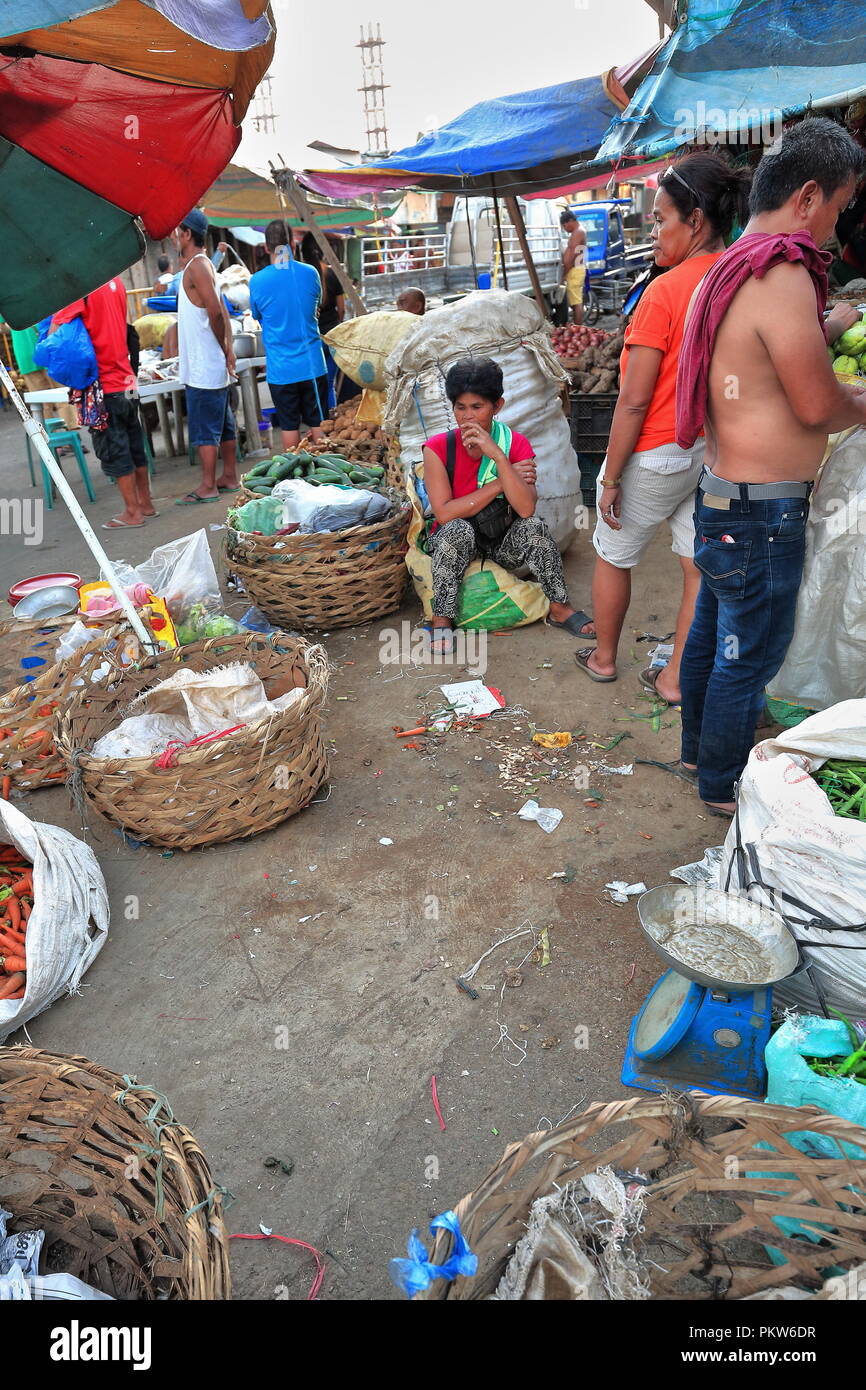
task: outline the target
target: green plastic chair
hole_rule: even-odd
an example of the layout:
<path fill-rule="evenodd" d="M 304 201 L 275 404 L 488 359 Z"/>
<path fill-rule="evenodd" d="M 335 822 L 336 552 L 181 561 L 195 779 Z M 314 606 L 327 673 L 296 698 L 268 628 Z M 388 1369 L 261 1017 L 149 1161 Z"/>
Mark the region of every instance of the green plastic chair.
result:
<path fill-rule="evenodd" d="M 71 447 L 75 456 L 88 498 L 92 503 L 96 500 L 83 451 L 77 430 L 47 428 L 57 422 L 51 421 L 46 423 L 49 447 L 59 465 L 59 448 L 66 446 Z M 42 481 L 46 507 L 51 510 L 54 504 L 53 499 L 54 486 L 47 467 L 41 462 Z"/>

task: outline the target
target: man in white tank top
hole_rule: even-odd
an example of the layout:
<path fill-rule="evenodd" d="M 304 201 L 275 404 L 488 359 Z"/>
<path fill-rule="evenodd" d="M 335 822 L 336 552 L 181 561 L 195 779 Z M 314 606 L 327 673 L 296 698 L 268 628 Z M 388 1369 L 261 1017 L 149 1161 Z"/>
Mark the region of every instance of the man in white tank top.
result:
<path fill-rule="evenodd" d="M 200 209 L 193 209 L 180 224 L 174 236 L 182 272 L 178 292 L 178 347 L 180 380 L 185 384 L 190 444 L 197 447 L 203 471 L 199 487 L 177 500 L 176 505 L 194 505 L 218 499 L 220 493 L 238 490 L 236 428 L 228 392 L 235 368 L 230 321 L 217 287 L 214 269 L 204 250 L 208 223 Z M 216 476 L 217 452 L 222 454 L 223 472 L 218 480 Z"/>

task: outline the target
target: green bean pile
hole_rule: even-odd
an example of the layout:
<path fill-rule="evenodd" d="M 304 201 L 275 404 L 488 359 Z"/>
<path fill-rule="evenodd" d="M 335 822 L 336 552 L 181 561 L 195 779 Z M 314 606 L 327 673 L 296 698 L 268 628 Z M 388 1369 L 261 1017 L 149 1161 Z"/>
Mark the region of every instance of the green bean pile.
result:
<path fill-rule="evenodd" d="M 857 819 L 866 820 L 866 762 L 838 760 L 829 760 L 813 775 L 814 779 L 827 796 L 836 815 Z"/>

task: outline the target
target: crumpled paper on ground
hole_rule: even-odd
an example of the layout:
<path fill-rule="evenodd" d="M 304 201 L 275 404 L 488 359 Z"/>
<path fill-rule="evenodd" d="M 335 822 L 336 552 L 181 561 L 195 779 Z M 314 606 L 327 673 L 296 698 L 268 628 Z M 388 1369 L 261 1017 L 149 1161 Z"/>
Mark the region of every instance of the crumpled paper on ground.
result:
<path fill-rule="evenodd" d="M 123 758 L 146 757 L 161 751 L 173 740 L 185 744 L 203 736 L 222 732 L 240 725 L 251 725 L 281 712 L 301 697 L 303 689 L 294 688 L 272 700 L 268 700 L 261 680 L 250 663 L 234 663 L 205 672 L 184 669 L 145 692 L 129 705 L 129 715 L 94 744 L 92 756 L 98 758 Z"/>

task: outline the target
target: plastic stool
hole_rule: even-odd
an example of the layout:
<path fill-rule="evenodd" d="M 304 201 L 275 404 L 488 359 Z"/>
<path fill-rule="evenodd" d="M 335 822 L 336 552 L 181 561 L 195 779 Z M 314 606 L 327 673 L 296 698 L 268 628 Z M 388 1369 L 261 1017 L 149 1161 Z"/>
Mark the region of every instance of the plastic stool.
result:
<path fill-rule="evenodd" d="M 79 469 L 89 500 L 95 502 L 95 496 L 89 476 L 87 465 L 77 431 L 69 430 L 52 430 L 49 434 L 49 447 L 55 459 L 59 464 L 58 450 L 65 445 L 73 449 Z M 42 478 L 46 507 L 53 510 L 53 484 L 47 467 L 42 463 Z"/>
<path fill-rule="evenodd" d="M 43 421 L 47 433 L 52 434 L 66 431 L 68 427 L 65 422 L 61 417 L 54 417 Z"/>

